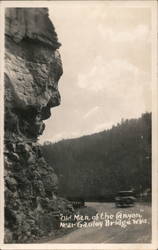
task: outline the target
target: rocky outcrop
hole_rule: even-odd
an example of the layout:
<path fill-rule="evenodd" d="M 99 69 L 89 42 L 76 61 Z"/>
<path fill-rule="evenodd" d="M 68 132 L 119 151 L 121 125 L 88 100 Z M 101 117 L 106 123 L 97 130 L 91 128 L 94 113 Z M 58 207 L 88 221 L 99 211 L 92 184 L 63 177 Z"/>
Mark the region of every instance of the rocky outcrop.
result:
<path fill-rule="evenodd" d="M 5 40 L 5 139 L 5 147 L 4 151 L 5 169 L 5 242 L 10 243 L 31 242 L 41 237 L 53 234 L 58 230 L 58 214 L 63 213 L 72 214 L 72 207 L 67 201 L 57 196 L 58 184 L 58 178 L 54 172 L 53 167 L 48 165 L 43 158 L 40 146 L 37 142 L 38 137 L 43 131 L 45 126 L 43 120 L 47 119 L 51 116 L 50 109 L 60 104 L 60 95 L 58 91 L 58 81 L 62 73 L 62 65 L 60 55 L 58 49 L 60 47 L 54 27 L 48 16 L 48 10 L 44 8 L 8 8 L 5 13 L 6 17 Z"/>

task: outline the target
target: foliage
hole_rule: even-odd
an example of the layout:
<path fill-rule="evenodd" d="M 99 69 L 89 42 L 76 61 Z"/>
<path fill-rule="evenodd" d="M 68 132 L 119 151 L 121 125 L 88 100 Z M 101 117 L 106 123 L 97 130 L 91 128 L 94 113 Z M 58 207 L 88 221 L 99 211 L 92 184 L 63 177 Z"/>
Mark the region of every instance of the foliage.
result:
<path fill-rule="evenodd" d="M 145 113 L 138 119 L 123 120 L 115 126 L 110 129 L 94 134 L 74 139 L 63 140 L 56 143 L 45 143 L 42 147 L 45 158 L 48 162 L 55 170 L 59 178 L 59 193 L 63 196 L 72 198 L 81 197 L 87 200 L 102 200 L 106 197 L 107 200 L 115 193 L 120 190 L 128 190 L 132 188 L 138 193 L 142 192 L 148 188 L 151 188 L 151 113 Z"/>

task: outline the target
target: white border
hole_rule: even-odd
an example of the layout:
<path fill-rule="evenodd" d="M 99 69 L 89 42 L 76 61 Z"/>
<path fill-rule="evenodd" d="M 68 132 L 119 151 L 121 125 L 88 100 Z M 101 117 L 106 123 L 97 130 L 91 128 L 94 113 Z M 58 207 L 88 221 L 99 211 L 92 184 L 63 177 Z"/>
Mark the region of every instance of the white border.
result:
<path fill-rule="evenodd" d="M 152 223 L 152 244 L 101 244 L 103 243 L 95 244 L 2 244 L 3 240 L 3 235 L 4 215 L 3 211 L 4 203 L 4 194 L 3 171 L 3 167 L 2 166 L 0 172 L 1 178 L 1 183 L 0 181 L 1 188 L 0 199 L 1 203 L 0 224 L 0 235 L 1 249 L 8 249 L 12 250 L 23 249 L 44 249 L 108 249 L 117 249 L 121 250 L 125 249 L 142 250 L 156 250 L 158 247 L 158 208 L 157 210 L 158 202 L 158 194 L 157 196 L 158 186 L 157 182 L 158 178 L 157 160 L 158 138 L 158 121 L 157 117 L 158 111 L 158 104 L 157 99 L 158 99 L 157 76 L 157 30 L 157 16 L 158 18 L 157 9 L 157 0 L 139 1 L 135 0 L 131 1 L 116 1 L 118 0 L 110 1 L 105 0 L 107 5 L 107 2 L 109 6 L 122 7 L 151 8 L 152 12 L 152 169 Z M 5 7 L 51 7 L 53 3 L 50 1 L 4 1 L 0 3 L 0 20 L 1 25 L 0 29 L 1 33 L 0 42 L 2 50 L 0 51 L 1 61 L 1 74 L 0 97 L 0 102 L 1 112 L 0 121 L 2 125 L 3 123 L 4 106 L 3 99 L 3 80 L 4 62 L 3 58 L 4 54 L 4 11 Z M 1 137 L 0 146 L 0 153 L 1 167 L 3 164 L 3 133 L 3 126 L 0 126 L 0 133 Z M 104 4 L 104 0 L 99 1 L 86 1 L 91 5 L 96 4 Z M 59 4 L 71 3 L 73 1 L 58 1 Z M 75 4 L 79 4 L 85 1 L 75 1 Z"/>

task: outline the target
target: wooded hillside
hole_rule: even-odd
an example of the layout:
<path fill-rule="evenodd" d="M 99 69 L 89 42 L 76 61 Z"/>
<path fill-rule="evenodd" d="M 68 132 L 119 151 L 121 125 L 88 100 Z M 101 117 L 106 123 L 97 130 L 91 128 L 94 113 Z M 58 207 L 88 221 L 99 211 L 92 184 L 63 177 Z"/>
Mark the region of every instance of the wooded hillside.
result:
<path fill-rule="evenodd" d="M 64 140 L 54 144 L 46 142 L 43 146 L 43 152 L 46 160 L 55 170 L 59 178 L 60 185 L 59 194 L 66 197 L 81 197 L 90 200 L 102 200 L 107 199 L 120 190 L 126 190 L 134 188 L 137 194 L 151 187 L 151 113 L 144 113 L 141 117 L 137 119 L 123 120 L 115 126 L 105 131 L 95 134 L 84 136 L 80 138 Z"/>

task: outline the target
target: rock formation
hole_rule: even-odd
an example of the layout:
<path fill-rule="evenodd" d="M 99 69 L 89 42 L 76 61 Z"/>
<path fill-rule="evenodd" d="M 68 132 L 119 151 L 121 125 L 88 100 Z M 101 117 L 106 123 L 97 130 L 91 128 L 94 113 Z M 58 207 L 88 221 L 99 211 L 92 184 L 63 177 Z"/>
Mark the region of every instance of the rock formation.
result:
<path fill-rule="evenodd" d="M 52 166 L 48 166 L 42 155 L 40 146 L 37 142 L 38 136 L 43 133 L 44 127 L 43 120 L 47 119 L 51 116 L 50 109 L 60 104 L 60 95 L 58 91 L 58 81 L 62 73 L 62 65 L 60 55 L 58 51 L 60 45 L 53 25 L 49 19 L 47 8 L 7 8 L 5 15 L 5 93 L 5 147 L 4 151 L 5 171 L 5 243 L 20 243 L 31 242 L 44 236 L 55 233 L 58 228 L 58 214 L 63 213 L 72 213 L 72 207 L 67 201 L 57 196 L 58 180 Z"/>

